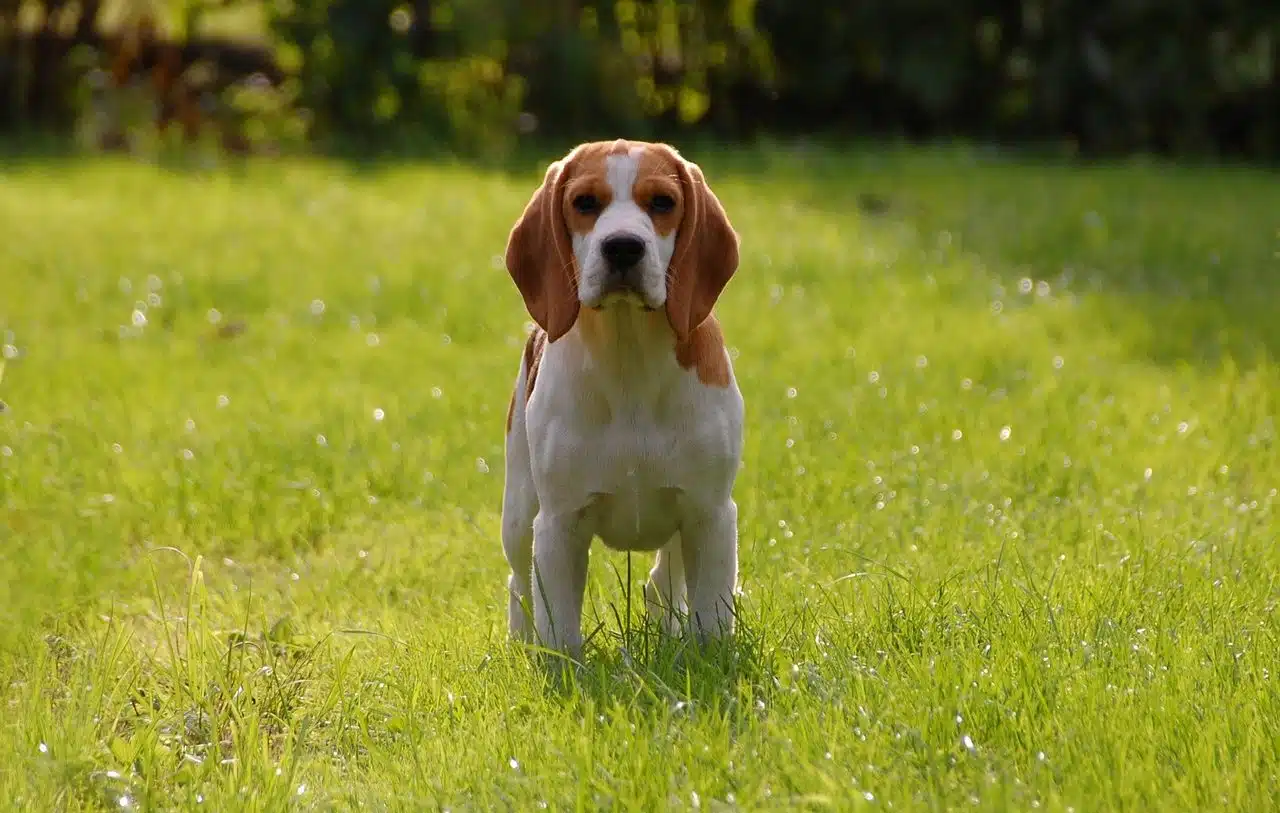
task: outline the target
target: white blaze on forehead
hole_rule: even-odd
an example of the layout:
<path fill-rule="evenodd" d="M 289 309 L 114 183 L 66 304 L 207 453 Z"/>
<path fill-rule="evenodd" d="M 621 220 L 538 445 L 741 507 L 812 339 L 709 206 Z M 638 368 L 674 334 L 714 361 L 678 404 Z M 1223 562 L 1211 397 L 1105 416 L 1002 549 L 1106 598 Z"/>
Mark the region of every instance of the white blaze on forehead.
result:
<path fill-rule="evenodd" d="M 637 178 L 643 147 L 634 147 L 626 154 L 613 154 L 606 157 L 606 179 L 613 193 L 614 201 L 631 201 L 634 187 Z"/>

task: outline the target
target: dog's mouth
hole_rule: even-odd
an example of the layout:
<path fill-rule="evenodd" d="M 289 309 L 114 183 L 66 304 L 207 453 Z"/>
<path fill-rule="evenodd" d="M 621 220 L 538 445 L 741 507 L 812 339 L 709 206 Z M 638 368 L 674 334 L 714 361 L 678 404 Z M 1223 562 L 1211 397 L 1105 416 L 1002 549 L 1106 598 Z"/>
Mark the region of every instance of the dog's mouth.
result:
<path fill-rule="evenodd" d="M 641 293 L 630 288 L 619 288 L 605 293 L 593 303 L 583 303 L 590 309 L 596 311 L 603 311 L 608 309 L 629 307 L 638 308 L 646 312 L 656 311 L 660 306 L 650 304 Z"/>

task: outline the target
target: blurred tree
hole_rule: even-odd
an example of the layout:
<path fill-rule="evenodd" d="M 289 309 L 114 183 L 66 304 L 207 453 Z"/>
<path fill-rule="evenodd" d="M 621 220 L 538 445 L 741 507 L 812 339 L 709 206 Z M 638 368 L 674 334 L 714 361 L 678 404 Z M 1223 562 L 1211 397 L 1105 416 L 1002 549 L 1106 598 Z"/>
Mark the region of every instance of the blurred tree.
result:
<path fill-rule="evenodd" d="M 120 0 L 147 5 L 165 4 L 176 38 L 196 36 L 199 15 L 233 2 L 259 4 L 280 63 L 293 78 L 286 95 L 314 119 L 315 132 L 382 138 L 399 133 L 444 140 L 465 151 L 502 151 L 528 132 L 573 137 L 626 133 L 638 137 L 671 137 L 695 129 L 730 137 L 766 130 L 890 133 L 912 136 L 956 135 L 986 139 L 1064 139 L 1087 151 L 1227 152 L 1252 157 L 1280 158 L 1280 3 L 1252 0 L 814 0 L 240 0 Z M 79 78 L 102 57 L 86 56 L 80 46 L 111 50 L 93 24 L 100 15 L 97 0 L 0 0 L 0 128 L 35 121 L 66 123 L 76 105 Z M 230 78 L 247 76 L 250 62 L 229 45 L 200 51 Z M 183 70 L 194 60 L 183 44 Z"/>

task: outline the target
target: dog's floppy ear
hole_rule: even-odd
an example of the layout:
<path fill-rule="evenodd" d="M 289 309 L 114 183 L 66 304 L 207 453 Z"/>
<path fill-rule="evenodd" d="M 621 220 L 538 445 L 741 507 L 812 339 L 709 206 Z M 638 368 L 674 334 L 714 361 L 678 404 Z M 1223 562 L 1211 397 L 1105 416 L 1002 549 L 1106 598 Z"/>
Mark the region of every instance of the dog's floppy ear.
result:
<path fill-rule="evenodd" d="M 667 317 L 679 341 L 685 341 L 709 315 L 719 295 L 736 270 L 739 262 L 739 239 L 718 199 L 709 187 L 701 170 L 696 164 L 685 160 L 672 150 L 683 191 L 684 208 L 671 263 L 666 305 Z"/>
<path fill-rule="evenodd" d="M 556 341 L 573 326 L 580 311 L 572 246 L 561 208 L 567 170 L 573 157 L 572 153 L 565 158 L 551 164 L 540 187 L 534 194 L 509 234 L 505 258 L 506 268 L 522 295 L 528 312 L 535 322 L 545 330 L 549 341 Z"/>

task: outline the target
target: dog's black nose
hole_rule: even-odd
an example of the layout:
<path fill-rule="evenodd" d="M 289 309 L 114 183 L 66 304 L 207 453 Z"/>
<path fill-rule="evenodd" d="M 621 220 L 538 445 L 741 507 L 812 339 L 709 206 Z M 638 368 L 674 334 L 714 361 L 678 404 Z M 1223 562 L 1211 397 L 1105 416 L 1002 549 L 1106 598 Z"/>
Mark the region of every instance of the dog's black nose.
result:
<path fill-rule="evenodd" d="M 628 270 L 636 265 L 643 256 L 645 251 L 645 244 L 640 238 L 630 235 L 618 235 L 607 238 L 602 245 L 602 252 L 612 271 L 619 272 Z"/>

